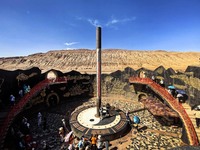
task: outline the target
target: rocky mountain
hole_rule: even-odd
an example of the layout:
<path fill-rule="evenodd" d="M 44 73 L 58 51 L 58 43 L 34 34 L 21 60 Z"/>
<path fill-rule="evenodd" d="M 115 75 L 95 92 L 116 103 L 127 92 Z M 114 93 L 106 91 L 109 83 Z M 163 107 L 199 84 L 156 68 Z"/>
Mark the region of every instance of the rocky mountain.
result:
<path fill-rule="evenodd" d="M 132 68 L 136 70 L 140 68 L 146 68 L 152 70 L 156 69 L 157 67 L 162 66 L 167 69 L 168 68 L 172 68 L 177 71 L 185 71 L 188 66 L 198 66 L 200 62 L 199 57 L 200 59 L 200 52 L 172 52 L 159 50 L 155 51 L 144 51 L 111 49 L 102 50 L 102 73 L 109 73 L 113 72 L 117 70 L 124 70 L 124 68 L 128 67 Z M 78 71 L 82 73 L 88 73 L 88 74 L 96 72 L 96 50 L 80 49 L 77 50 L 58 50 L 50 51 L 46 53 L 38 53 L 26 56 L 14 57 L 8 57 L 0 58 L 0 69 L 10 70 L 23 69 L 28 69 L 34 67 L 38 67 L 44 72 L 49 71 L 47 70 L 54 69 L 59 70 L 63 72 L 67 72 L 73 70 Z"/>

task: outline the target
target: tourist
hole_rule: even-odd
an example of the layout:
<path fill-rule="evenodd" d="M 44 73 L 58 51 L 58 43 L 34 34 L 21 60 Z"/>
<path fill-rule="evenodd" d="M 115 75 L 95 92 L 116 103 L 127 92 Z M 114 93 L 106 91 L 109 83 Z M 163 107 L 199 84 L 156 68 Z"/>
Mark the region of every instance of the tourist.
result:
<path fill-rule="evenodd" d="M 67 130 L 65 119 L 62 119 L 62 121 L 65 132 L 69 132 L 68 128 Z"/>
<path fill-rule="evenodd" d="M 78 149 L 80 150 L 84 150 L 84 146 L 83 139 L 81 138 L 78 143 Z"/>
<path fill-rule="evenodd" d="M 78 147 L 79 140 L 81 140 L 77 137 L 75 137 L 73 141 L 74 149 L 76 150 L 80 149 Z"/>
<path fill-rule="evenodd" d="M 42 149 L 44 150 L 48 150 L 48 146 L 45 140 L 42 142 Z"/>
<path fill-rule="evenodd" d="M 129 124 L 131 124 L 131 120 L 129 114 L 129 113 L 130 112 L 126 111 L 126 120 L 127 120 Z"/>
<path fill-rule="evenodd" d="M 27 85 L 25 83 L 23 86 L 24 94 L 28 93 L 27 92 Z"/>
<path fill-rule="evenodd" d="M 100 114 L 100 119 L 103 120 L 103 108 L 102 106 L 99 110 Z"/>
<path fill-rule="evenodd" d="M 15 98 L 11 93 L 10 98 L 11 106 L 14 106 L 15 104 Z"/>
<path fill-rule="evenodd" d="M 23 117 L 22 122 L 22 124 L 24 124 L 29 120 L 25 117 Z"/>
<path fill-rule="evenodd" d="M 28 85 L 27 88 L 27 93 L 29 93 L 31 88 L 30 89 L 30 85 Z"/>
<path fill-rule="evenodd" d="M 30 85 L 28 85 L 28 86 L 24 84 L 23 86 L 24 94 L 29 93 L 31 88 L 30 89 Z"/>
<path fill-rule="evenodd" d="M 26 149 L 31 149 L 32 140 L 32 136 L 28 134 L 24 137 L 25 145 Z"/>
<path fill-rule="evenodd" d="M 68 149 L 69 150 L 74 150 L 76 148 L 72 145 L 74 144 L 69 144 Z"/>
<path fill-rule="evenodd" d="M 176 95 L 176 97 L 178 101 L 178 102 L 182 102 L 183 95 L 179 93 Z"/>
<path fill-rule="evenodd" d="M 107 103 L 106 106 L 106 116 L 110 117 L 110 107 L 111 107 L 109 103 Z"/>
<path fill-rule="evenodd" d="M 42 115 L 39 111 L 37 118 L 38 118 L 38 127 L 40 127 L 42 122 Z"/>
<path fill-rule="evenodd" d="M 97 141 L 97 135 L 92 134 L 91 141 L 91 148 L 92 150 L 96 150 L 97 149 L 96 145 Z"/>
<path fill-rule="evenodd" d="M 103 148 L 103 142 L 101 136 L 102 135 L 98 135 L 97 142 L 96 146 L 97 144 L 97 150 L 102 150 Z"/>
<path fill-rule="evenodd" d="M 160 81 L 160 85 L 163 87 L 165 87 L 164 80 L 162 78 Z"/>
<path fill-rule="evenodd" d="M 196 120 L 196 125 L 198 129 L 200 125 L 200 111 L 195 111 L 195 115 L 194 113 Z"/>
<path fill-rule="evenodd" d="M 26 118 L 24 117 L 22 121 L 22 128 L 21 128 L 23 133 L 26 135 L 26 134 L 30 134 L 30 124 Z"/>
<path fill-rule="evenodd" d="M 168 93 L 172 95 L 172 90 L 170 89 L 166 90 L 168 91 Z"/>
<path fill-rule="evenodd" d="M 91 150 L 91 144 L 88 144 L 85 148 L 85 150 Z"/>
<path fill-rule="evenodd" d="M 105 141 L 104 144 L 105 142 L 105 146 L 106 150 L 109 150 L 109 141 Z"/>
<path fill-rule="evenodd" d="M 21 89 L 20 88 L 19 93 L 20 98 L 24 97 L 23 96 L 23 90 Z"/>
<path fill-rule="evenodd" d="M 152 77 L 151 77 L 154 82 L 155 80 L 155 76 L 153 74 Z"/>
<path fill-rule="evenodd" d="M 64 128 L 62 127 L 59 128 L 59 133 L 61 140 L 61 142 L 64 142 L 65 133 L 64 132 Z"/>
<path fill-rule="evenodd" d="M 137 116 L 133 116 L 133 125 L 136 129 L 138 132 L 138 125 L 140 122 L 140 118 Z"/>
<path fill-rule="evenodd" d="M 87 140 L 84 136 L 84 134 L 81 138 L 83 142 L 83 143 L 84 148 L 87 144 Z"/>

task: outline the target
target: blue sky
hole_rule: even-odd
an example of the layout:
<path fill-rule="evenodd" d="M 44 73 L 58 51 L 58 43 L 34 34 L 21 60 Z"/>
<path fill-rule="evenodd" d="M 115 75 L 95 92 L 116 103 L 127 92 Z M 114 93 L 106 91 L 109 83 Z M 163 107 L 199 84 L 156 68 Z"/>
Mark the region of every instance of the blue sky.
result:
<path fill-rule="evenodd" d="M 132 50 L 156 50 L 179 51 L 200 51 L 200 0 L 0 0 L 0 57 L 19 56 L 24 56 L 35 53 L 46 52 L 50 50 L 77 49 L 81 48 L 92 49 L 96 49 L 96 26 L 102 26 L 102 49 L 107 49 L 112 48 Z"/>

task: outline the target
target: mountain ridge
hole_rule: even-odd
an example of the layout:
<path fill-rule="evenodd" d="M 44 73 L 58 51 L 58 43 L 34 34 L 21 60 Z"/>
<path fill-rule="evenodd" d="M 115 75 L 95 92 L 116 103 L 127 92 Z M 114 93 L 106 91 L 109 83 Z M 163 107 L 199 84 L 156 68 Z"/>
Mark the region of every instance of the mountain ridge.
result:
<path fill-rule="evenodd" d="M 102 72 L 106 73 L 110 73 L 117 70 L 122 70 L 127 67 L 130 67 L 134 69 L 145 68 L 152 70 L 156 69 L 157 67 L 162 66 L 166 68 L 172 68 L 179 71 L 185 71 L 188 66 L 198 66 L 200 63 L 200 52 L 179 52 L 160 50 L 147 51 L 145 50 L 133 50 L 111 49 L 102 49 Z M 52 50 L 45 53 L 37 53 L 26 56 L 6 57 L 0 57 L 0 69 L 10 70 L 23 69 L 27 69 L 33 67 L 38 67 L 44 72 L 49 71 L 47 70 L 54 69 L 59 70 L 63 72 L 67 72 L 73 70 L 75 70 L 84 73 L 96 73 L 96 51 L 88 49 L 77 49 L 73 50 Z"/>

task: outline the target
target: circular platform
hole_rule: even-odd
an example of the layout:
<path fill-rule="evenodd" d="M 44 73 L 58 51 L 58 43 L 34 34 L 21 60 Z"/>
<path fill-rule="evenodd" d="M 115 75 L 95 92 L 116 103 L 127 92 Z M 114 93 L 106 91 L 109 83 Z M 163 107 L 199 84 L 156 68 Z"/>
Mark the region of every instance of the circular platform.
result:
<path fill-rule="evenodd" d="M 126 119 L 125 113 L 123 111 L 119 110 L 111 110 L 110 112 L 110 116 L 105 117 L 102 119 L 96 116 L 97 109 L 96 106 L 89 106 L 78 109 L 71 114 L 70 123 L 71 128 L 75 135 L 79 137 L 83 136 L 83 135 L 88 138 L 90 138 L 92 134 L 94 134 L 101 135 L 104 140 L 113 140 L 125 135 L 130 128 Z"/>

